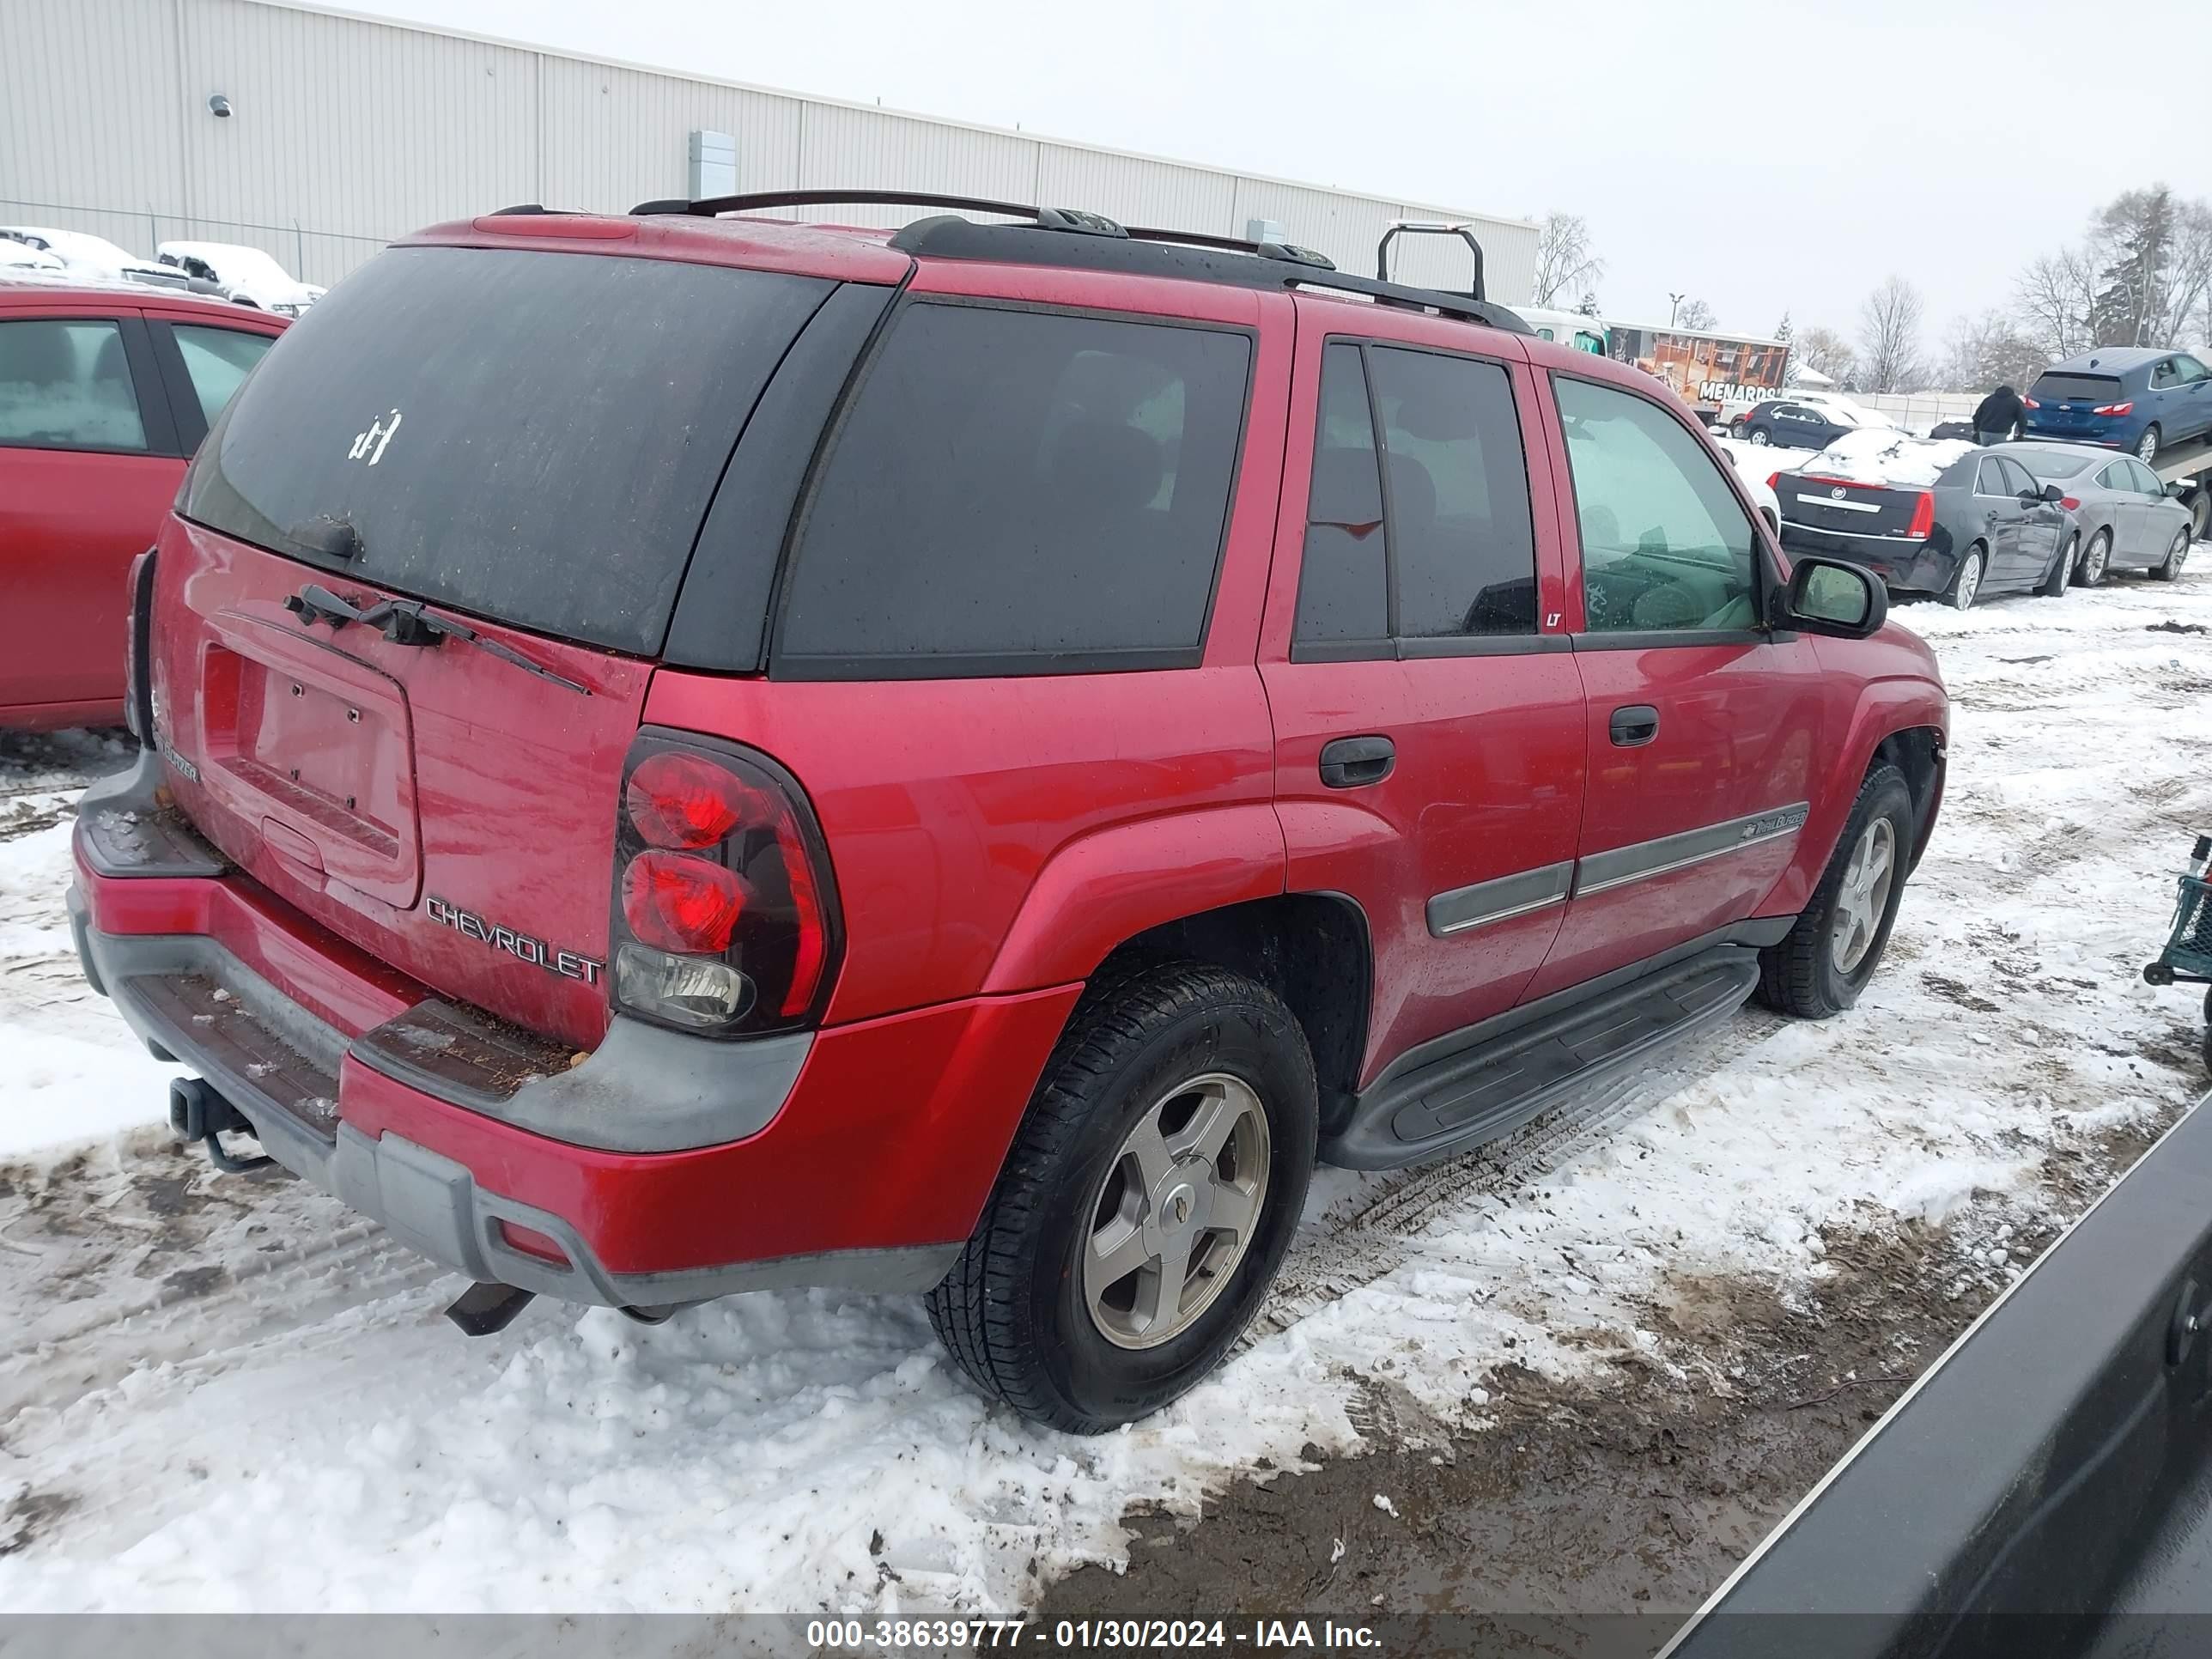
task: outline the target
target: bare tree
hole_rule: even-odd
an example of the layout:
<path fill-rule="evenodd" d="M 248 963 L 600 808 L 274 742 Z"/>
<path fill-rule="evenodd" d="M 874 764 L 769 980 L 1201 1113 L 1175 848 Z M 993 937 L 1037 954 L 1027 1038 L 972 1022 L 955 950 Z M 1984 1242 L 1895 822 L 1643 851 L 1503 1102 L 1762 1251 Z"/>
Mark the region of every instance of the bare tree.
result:
<path fill-rule="evenodd" d="M 1591 287 L 1604 272 L 1604 262 L 1595 255 L 1588 224 L 1580 216 L 1553 211 L 1544 218 L 1539 230 L 1532 304 L 1540 307 L 1552 307 L 1563 295 Z"/>
<path fill-rule="evenodd" d="M 2025 333 L 2036 341 L 2049 360 L 2056 361 L 2074 356 L 2092 343 L 2098 287 L 2096 258 L 2087 249 L 2069 249 L 2036 259 L 2022 272 L 2016 283 L 2017 307 Z"/>
<path fill-rule="evenodd" d="M 1865 300 L 1861 311 L 1861 343 L 1863 354 L 1860 377 L 1864 391 L 1884 393 L 1915 389 L 1923 374 L 1920 356 L 1920 336 L 1925 305 L 1917 289 L 1901 276 L 1893 275 Z"/>
<path fill-rule="evenodd" d="M 1791 361 L 1793 367 L 1809 368 L 1841 384 L 1851 377 L 1856 363 L 1855 353 L 1847 340 L 1834 330 L 1817 325 L 1804 329 L 1793 338 Z"/>
<path fill-rule="evenodd" d="M 1675 322 L 1678 326 L 1686 329 L 1711 331 L 1718 327 L 1718 318 L 1711 305 L 1701 299 L 1690 298 L 1684 301 L 1677 311 Z"/>
<path fill-rule="evenodd" d="M 1992 310 L 1974 318 L 1961 317 L 1954 322 L 1948 336 L 1938 375 L 1942 385 L 1952 390 L 1984 390 L 2003 383 L 2025 391 L 2050 361 L 2039 342 L 2026 331 L 2019 319 Z"/>

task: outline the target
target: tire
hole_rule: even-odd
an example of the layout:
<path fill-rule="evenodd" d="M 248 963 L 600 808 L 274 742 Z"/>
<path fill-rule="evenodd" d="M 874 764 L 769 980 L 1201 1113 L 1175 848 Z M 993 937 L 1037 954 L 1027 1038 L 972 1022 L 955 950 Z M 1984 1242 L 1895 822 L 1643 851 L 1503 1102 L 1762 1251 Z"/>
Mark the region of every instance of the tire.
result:
<path fill-rule="evenodd" d="M 1085 994 L 1048 1063 L 976 1228 L 952 1270 L 926 1297 L 932 1326 L 960 1366 L 981 1389 L 1032 1422 L 1078 1433 L 1101 1433 L 1160 1409 L 1210 1373 L 1257 1310 L 1296 1229 L 1316 1157 L 1319 1109 L 1314 1067 L 1302 1028 L 1278 997 L 1250 980 L 1216 967 L 1182 964 L 1152 968 Z M 1159 1295 L 1158 1255 L 1147 1282 L 1141 1269 L 1095 1293 L 1085 1279 L 1094 1237 L 1121 1227 L 1126 1244 L 1142 1242 L 1175 1205 L 1177 1221 L 1200 1218 L 1182 1237 L 1189 1263 L 1229 1243 L 1203 1224 L 1228 1184 L 1212 1185 L 1224 1161 L 1247 1162 L 1238 1179 L 1257 1182 L 1257 1215 L 1212 1290 L 1157 1337 L 1140 1328 L 1146 1287 Z M 1188 1158 L 1170 1162 L 1149 1195 L 1133 1179 L 1139 1156 L 1128 1143 L 1146 1121 L 1164 1128 L 1171 1149 L 1182 1101 L 1207 1110 L 1206 1091 L 1243 1113 L 1212 1163 Z M 1110 1306 L 1127 1288 L 1130 1308 Z M 1266 1133 L 1249 1127 L 1255 1106 Z"/>
<path fill-rule="evenodd" d="M 2074 580 L 2082 587 L 2094 587 L 2100 584 L 2109 569 L 2112 540 L 2110 529 L 2100 529 L 2093 537 L 2077 564 Z"/>
<path fill-rule="evenodd" d="M 1978 596 L 1986 569 L 1986 550 L 1980 543 L 1973 544 L 1961 558 L 1942 597 L 1952 608 L 1963 611 L 1970 609 Z"/>
<path fill-rule="evenodd" d="M 1759 999 L 1769 1007 L 1796 1018 L 1827 1018 L 1852 1007 L 1881 962 L 1899 906 L 1911 856 L 1912 819 L 1910 792 L 1899 769 L 1885 763 L 1873 768 L 1863 781 L 1835 850 L 1810 901 L 1783 941 L 1761 951 Z M 1853 878 L 1856 854 L 1864 841 L 1880 839 L 1886 824 L 1889 863 L 1878 902 L 1853 903 L 1846 894 L 1846 878 Z M 1863 941 L 1853 929 L 1854 956 L 1837 942 L 1847 906 L 1864 921 Z"/>
<path fill-rule="evenodd" d="M 1753 427 L 1749 431 L 1748 441 L 1753 447 L 1768 447 L 1771 443 L 1771 435 L 1766 428 Z"/>
<path fill-rule="evenodd" d="M 1747 431 L 1747 426 L 1744 419 L 1739 418 L 1729 423 L 1729 435 L 1740 441 L 1745 438 Z"/>
<path fill-rule="evenodd" d="M 2164 562 L 2152 568 L 2151 574 L 2154 579 L 2165 581 L 2174 581 L 2181 574 L 2189 552 L 2190 537 L 2187 528 L 2177 532 Z"/>
<path fill-rule="evenodd" d="M 2212 990 L 2208 990 L 2204 1006 L 2206 1029 L 2203 1042 L 2203 1057 L 2208 1072 L 2212 1072 Z"/>
<path fill-rule="evenodd" d="M 1779 538 L 1779 526 L 1778 520 L 1775 513 L 1762 506 L 1758 509 L 1760 516 L 1775 538 L 1778 543 Z"/>
<path fill-rule="evenodd" d="M 2062 597 L 2069 584 L 2079 553 L 2080 543 L 2078 532 L 2068 539 L 2044 581 L 2036 589 L 2037 594 L 2045 597 Z"/>
<path fill-rule="evenodd" d="M 2154 422 L 2146 428 L 2133 453 L 2139 460 L 2148 466 L 2153 463 L 2160 448 L 2161 436 L 2159 427 Z"/>

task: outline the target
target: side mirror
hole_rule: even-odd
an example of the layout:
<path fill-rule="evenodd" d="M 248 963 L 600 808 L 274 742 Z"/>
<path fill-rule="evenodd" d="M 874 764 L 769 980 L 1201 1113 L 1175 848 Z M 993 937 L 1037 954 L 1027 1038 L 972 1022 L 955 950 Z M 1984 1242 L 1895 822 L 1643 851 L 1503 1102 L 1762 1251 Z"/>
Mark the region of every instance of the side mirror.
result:
<path fill-rule="evenodd" d="M 2185 481 L 2167 482 L 2164 487 L 2164 492 L 2169 497 L 2179 499 L 2185 496 L 2188 494 L 2191 485 Z"/>
<path fill-rule="evenodd" d="M 2047 483 L 2043 485 L 2039 493 L 2039 500 L 2045 503 L 2056 504 L 2063 499 L 2063 489 L 2054 483 Z"/>
<path fill-rule="evenodd" d="M 1887 617 L 1887 597 L 1885 585 L 1865 568 L 1839 561 L 1805 554 L 1796 557 L 1787 588 L 1777 597 L 1775 626 L 1844 638 L 1865 638 L 1878 630 Z"/>

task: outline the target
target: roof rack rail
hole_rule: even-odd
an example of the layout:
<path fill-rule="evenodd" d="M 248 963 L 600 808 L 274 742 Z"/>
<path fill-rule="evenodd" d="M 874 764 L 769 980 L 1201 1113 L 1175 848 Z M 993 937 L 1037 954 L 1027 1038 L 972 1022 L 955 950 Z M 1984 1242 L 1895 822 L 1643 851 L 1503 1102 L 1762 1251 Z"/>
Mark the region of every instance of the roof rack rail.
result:
<path fill-rule="evenodd" d="M 748 193 L 692 200 L 675 198 L 644 202 L 630 210 L 632 216 L 684 215 L 707 216 L 769 208 L 842 204 L 915 206 L 990 213 L 1029 220 L 1043 228 L 1115 238 L 1132 234 L 1107 216 L 1074 209 L 1053 209 L 952 194 L 881 189 L 802 189 Z"/>
<path fill-rule="evenodd" d="M 868 188 L 812 188 L 692 199 L 648 200 L 630 210 L 634 216 L 684 215 L 704 217 L 771 208 L 848 204 L 927 207 L 945 210 L 908 225 L 890 237 L 890 246 L 902 252 L 954 258 L 992 258 L 1179 277 L 1267 290 L 1310 287 L 1358 295 L 1376 302 L 1450 316 L 1513 332 L 1532 332 L 1511 311 L 1483 299 L 1481 246 L 1466 226 L 1395 225 L 1384 238 L 1383 248 L 1400 229 L 1446 231 L 1462 236 L 1475 256 L 1473 292 L 1456 293 L 1367 278 L 1339 270 L 1325 254 L 1279 240 L 1259 242 L 1207 234 L 1122 225 L 1102 215 L 951 194 Z M 962 210 L 1028 221 L 1023 224 L 987 224 L 958 216 Z M 1073 233 L 1066 238 L 1038 238 L 1038 232 Z"/>

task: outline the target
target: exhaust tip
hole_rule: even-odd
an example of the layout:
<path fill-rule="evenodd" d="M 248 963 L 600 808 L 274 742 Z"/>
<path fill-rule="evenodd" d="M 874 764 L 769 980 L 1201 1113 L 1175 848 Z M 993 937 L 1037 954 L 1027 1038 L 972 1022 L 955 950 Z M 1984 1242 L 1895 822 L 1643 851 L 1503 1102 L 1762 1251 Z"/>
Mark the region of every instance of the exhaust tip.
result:
<path fill-rule="evenodd" d="M 535 1297 L 535 1292 L 498 1283 L 477 1282 L 445 1310 L 445 1316 L 469 1336 L 488 1336 L 505 1329 Z"/>

